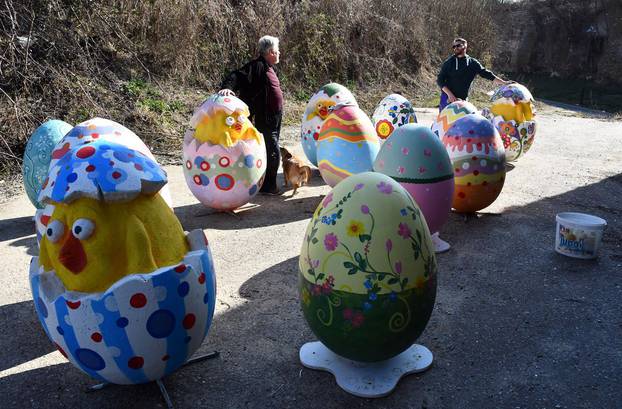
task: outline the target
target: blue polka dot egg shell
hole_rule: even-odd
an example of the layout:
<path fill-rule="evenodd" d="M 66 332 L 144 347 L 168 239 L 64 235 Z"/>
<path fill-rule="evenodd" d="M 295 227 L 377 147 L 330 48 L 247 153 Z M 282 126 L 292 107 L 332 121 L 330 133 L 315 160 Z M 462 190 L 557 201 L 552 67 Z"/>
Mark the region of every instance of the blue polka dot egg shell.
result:
<path fill-rule="evenodd" d="M 149 149 L 139 137 L 134 132 L 122 125 L 112 120 L 101 118 L 92 118 L 77 125 L 66 134 L 56 145 L 52 154 L 50 168 L 69 151 L 81 146 L 97 141 L 106 141 L 122 145 L 134 150 L 141 152 L 151 159 L 155 159 Z"/>
<path fill-rule="evenodd" d="M 131 200 L 141 193 L 150 194 L 158 192 L 167 182 L 166 172 L 153 160 L 142 153 L 121 145 L 103 140 L 98 140 L 91 143 L 78 146 L 64 154 L 55 164 L 51 165 L 47 178 L 43 183 L 41 191 L 38 198 L 40 202 L 54 201 L 59 202 L 69 202 L 81 197 L 88 197 L 99 200 L 102 193 L 105 200 L 114 201 L 120 201 Z"/>
<path fill-rule="evenodd" d="M 193 250 L 188 253 L 181 264 L 160 269 L 150 274 L 130 275 L 123 278 L 102 293 L 90 294 L 67 292 L 53 272 L 44 272 L 35 256 L 31 264 L 30 279 L 36 312 L 47 335 L 61 353 L 76 367 L 99 381 L 120 384 L 137 384 L 157 380 L 175 371 L 199 348 L 207 333 L 212 321 L 215 306 L 216 288 L 215 275 L 211 253 L 207 246 L 198 247 L 193 245 Z"/>

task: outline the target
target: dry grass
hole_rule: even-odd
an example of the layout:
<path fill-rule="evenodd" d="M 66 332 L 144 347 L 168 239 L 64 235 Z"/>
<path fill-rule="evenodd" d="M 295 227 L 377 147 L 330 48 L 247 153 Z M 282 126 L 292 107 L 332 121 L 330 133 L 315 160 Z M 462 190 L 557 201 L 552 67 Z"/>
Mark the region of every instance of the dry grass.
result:
<path fill-rule="evenodd" d="M 112 0 L 106 3 L 87 0 L 5 0 L 0 6 L 0 172 L 18 170 L 27 138 L 45 120 L 55 117 L 74 124 L 96 115 L 106 117 L 130 127 L 158 154 L 176 158 L 184 128 L 194 107 L 217 88 L 224 74 L 254 56 L 256 40 L 263 34 L 280 36 L 283 56 L 279 74 L 286 95 L 285 124 L 298 124 L 306 101 L 323 83 L 338 81 L 352 89 L 364 109 L 369 112 L 388 93 L 399 90 L 418 104 L 430 96 L 438 64 L 448 55 L 447 45 L 458 34 L 468 38 L 474 54 L 487 62 L 494 43 L 494 25 L 489 17 L 493 0 L 456 0 L 451 9 L 432 0 L 407 3 L 397 0 L 252 0 L 180 0 L 168 1 Z"/>

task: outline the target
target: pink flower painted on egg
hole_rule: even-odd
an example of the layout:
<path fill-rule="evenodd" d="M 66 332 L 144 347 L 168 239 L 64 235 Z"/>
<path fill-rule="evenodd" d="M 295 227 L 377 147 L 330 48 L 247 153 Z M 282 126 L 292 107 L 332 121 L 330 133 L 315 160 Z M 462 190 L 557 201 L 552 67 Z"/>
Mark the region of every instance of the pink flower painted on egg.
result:
<path fill-rule="evenodd" d="M 332 233 L 328 233 L 324 238 L 324 246 L 327 251 L 334 251 L 337 247 L 339 243 L 337 236 Z"/>
<path fill-rule="evenodd" d="M 405 171 L 405 168 L 403 166 L 399 166 L 397 169 L 398 174 L 402 175 Z"/>
<path fill-rule="evenodd" d="M 409 153 L 409 149 L 407 147 L 403 147 L 401 150 L 401 151 L 404 155 L 408 155 Z"/>
<path fill-rule="evenodd" d="M 431 150 L 428 149 L 424 149 L 424 155 L 430 157 L 432 154 Z"/>
<path fill-rule="evenodd" d="M 377 186 L 379 192 L 386 194 L 390 194 L 393 192 L 392 187 L 391 185 L 382 181 Z"/>
<path fill-rule="evenodd" d="M 407 239 L 411 236 L 412 232 L 409 227 L 406 223 L 399 223 L 398 230 L 398 236 L 399 234 L 402 238 Z"/>
<path fill-rule="evenodd" d="M 428 170 L 425 167 L 421 166 L 419 168 L 419 173 L 423 174 L 424 173 Z"/>

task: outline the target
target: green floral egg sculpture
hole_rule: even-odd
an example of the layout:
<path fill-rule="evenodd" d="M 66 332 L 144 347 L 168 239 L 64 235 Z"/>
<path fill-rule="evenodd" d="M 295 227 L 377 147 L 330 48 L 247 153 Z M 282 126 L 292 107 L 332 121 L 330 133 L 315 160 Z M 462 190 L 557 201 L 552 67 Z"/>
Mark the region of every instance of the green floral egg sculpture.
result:
<path fill-rule="evenodd" d="M 433 310 L 436 295 L 437 265 L 429 231 L 425 220 L 418 206 L 405 189 L 391 178 L 380 173 L 366 172 L 348 177 L 336 185 L 317 208 L 307 228 L 299 261 L 299 287 L 303 313 L 311 329 L 323 344 L 338 355 L 355 361 L 374 362 L 392 358 L 410 347 L 423 331 Z"/>

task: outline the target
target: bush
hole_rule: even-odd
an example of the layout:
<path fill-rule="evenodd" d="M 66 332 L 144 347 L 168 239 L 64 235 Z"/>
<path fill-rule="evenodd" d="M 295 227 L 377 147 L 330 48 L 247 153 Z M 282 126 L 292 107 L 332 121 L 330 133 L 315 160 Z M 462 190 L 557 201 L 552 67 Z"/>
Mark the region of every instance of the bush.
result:
<path fill-rule="evenodd" d="M 93 116 L 109 117 L 131 128 L 159 153 L 179 147 L 184 128 L 193 109 L 206 95 L 217 89 L 225 73 L 254 57 L 257 39 L 264 34 L 280 36 L 282 53 L 279 75 L 288 98 L 304 101 L 326 82 L 335 81 L 360 90 L 417 89 L 432 85 L 439 64 L 449 53 L 450 40 L 458 34 L 467 38 L 474 53 L 486 61 L 495 39 L 490 10 L 494 2 L 457 0 L 450 6 L 427 0 L 416 2 L 361 0 L 153 0 L 146 2 L 134 0 L 113 0 L 106 2 L 86 0 L 6 0 L 0 7 L 0 117 L 4 119 L 0 125 L 0 169 L 15 168 L 20 162 L 25 142 L 34 129 L 47 119 L 57 118 L 76 123 Z"/>

